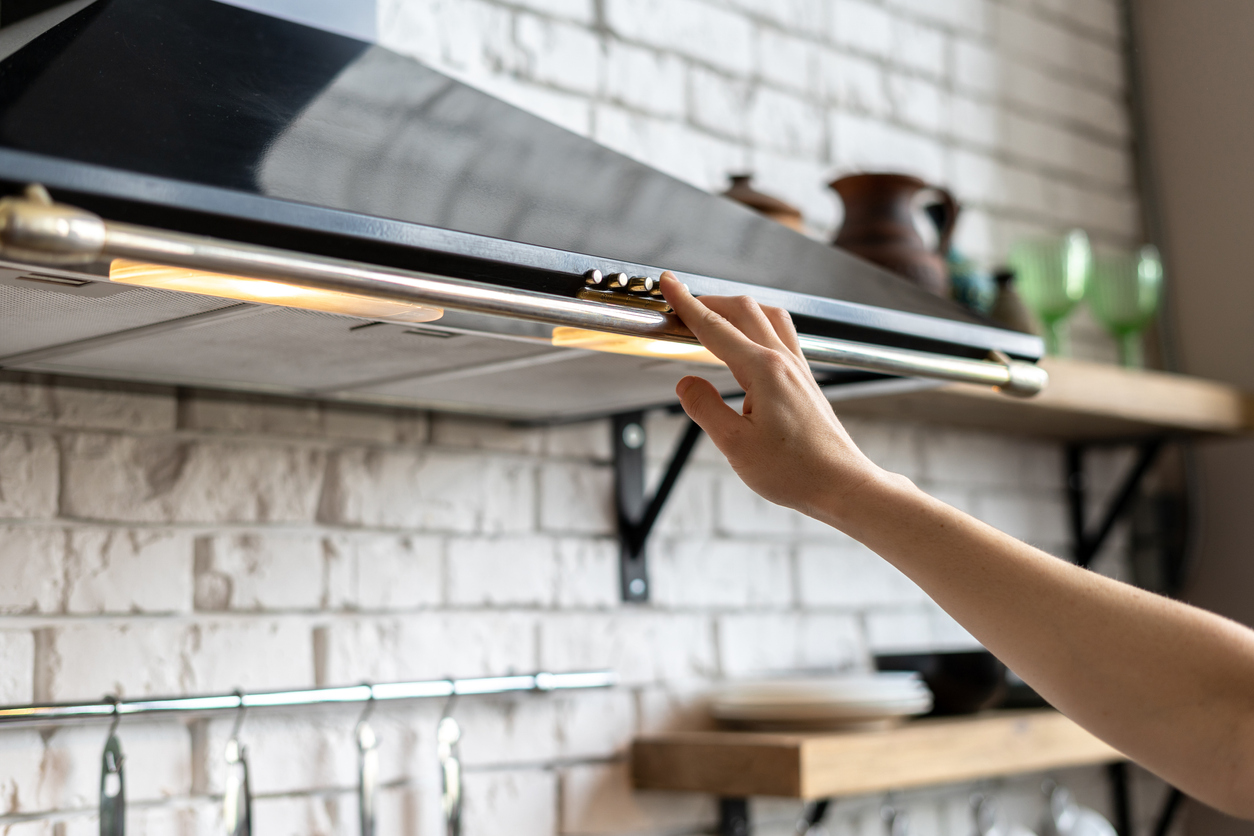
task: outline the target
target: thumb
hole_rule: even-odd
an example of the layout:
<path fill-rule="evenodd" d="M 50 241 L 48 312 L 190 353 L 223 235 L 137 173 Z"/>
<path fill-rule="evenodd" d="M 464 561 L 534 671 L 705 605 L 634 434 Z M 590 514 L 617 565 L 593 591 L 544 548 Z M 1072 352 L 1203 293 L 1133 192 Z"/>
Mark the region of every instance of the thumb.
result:
<path fill-rule="evenodd" d="M 698 377 L 686 376 L 677 384 L 676 391 L 682 406 L 690 418 L 700 426 L 717 446 L 722 447 L 720 442 L 737 429 L 741 416 L 724 402 L 715 387 L 708 381 Z"/>

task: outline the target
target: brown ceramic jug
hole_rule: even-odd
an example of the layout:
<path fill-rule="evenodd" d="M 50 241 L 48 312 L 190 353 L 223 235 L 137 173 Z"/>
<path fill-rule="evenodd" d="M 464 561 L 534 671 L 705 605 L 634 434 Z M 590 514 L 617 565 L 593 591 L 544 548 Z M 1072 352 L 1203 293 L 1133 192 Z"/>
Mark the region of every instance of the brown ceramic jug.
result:
<path fill-rule="evenodd" d="M 937 295 L 948 297 L 950 290 L 946 258 L 959 210 L 957 202 L 947 190 L 933 186 L 914 176 L 891 173 L 862 173 L 839 178 L 828 185 L 839 194 L 845 209 L 844 221 L 831 243 L 912 280 Z M 943 211 L 939 213 L 937 251 L 929 250 L 913 224 L 912 206 L 915 196 L 924 189 L 931 189 L 939 195 Z"/>

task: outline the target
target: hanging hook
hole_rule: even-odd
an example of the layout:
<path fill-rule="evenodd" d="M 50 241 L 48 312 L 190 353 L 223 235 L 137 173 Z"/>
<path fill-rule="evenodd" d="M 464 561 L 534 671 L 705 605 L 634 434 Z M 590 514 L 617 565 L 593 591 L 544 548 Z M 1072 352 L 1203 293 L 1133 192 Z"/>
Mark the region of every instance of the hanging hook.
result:
<path fill-rule="evenodd" d="M 376 798 L 379 768 L 378 755 L 378 740 L 368 720 L 372 713 L 375 705 L 374 687 L 367 684 L 369 695 L 366 705 L 355 727 L 355 734 L 359 756 L 359 781 L 358 790 L 360 830 L 361 836 L 375 836 Z"/>
<path fill-rule="evenodd" d="M 245 715 L 246 701 L 243 691 L 237 689 L 235 693 L 239 701 L 237 713 L 231 735 L 226 744 L 224 756 L 228 767 L 223 802 L 223 818 L 228 836 L 251 836 L 251 793 L 246 749 L 238 739 Z"/>
<path fill-rule="evenodd" d="M 446 836 L 462 836 L 462 768 L 460 752 L 461 729 L 457 722 L 451 715 L 456 698 L 455 685 L 450 678 L 451 693 L 445 704 L 437 729 L 437 738 L 442 790 L 442 808 L 444 816 Z"/>
<path fill-rule="evenodd" d="M 99 833 L 103 836 L 123 836 L 125 825 L 125 788 L 123 763 L 125 759 L 121 749 L 120 741 L 116 734 L 121 717 L 120 710 L 120 700 L 115 696 L 111 696 L 106 699 L 113 703 L 113 716 L 102 755 L 100 790 Z"/>

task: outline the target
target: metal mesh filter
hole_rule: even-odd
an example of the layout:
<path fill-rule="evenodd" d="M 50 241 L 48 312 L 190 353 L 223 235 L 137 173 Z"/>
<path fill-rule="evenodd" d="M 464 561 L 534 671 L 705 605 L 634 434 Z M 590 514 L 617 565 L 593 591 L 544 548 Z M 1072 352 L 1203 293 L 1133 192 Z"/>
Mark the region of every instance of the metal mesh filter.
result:
<path fill-rule="evenodd" d="M 374 399 L 421 404 L 433 408 L 535 419 L 601 414 L 641 407 L 675 402 L 674 385 L 688 373 L 708 379 L 723 392 L 737 391 L 738 387 L 729 371 L 718 367 L 602 353 L 583 353 L 570 359 L 549 364 L 451 380 L 413 380 L 362 389 L 361 394 Z"/>
<path fill-rule="evenodd" d="M 360 383 L 406 375 L 418 375 L 556 351 L 547 345 L 499 338 L 464 335 L 444 336 L 430 327 L 370 323 L 355 318 L 292 309 L 268 308 L 246 317 L 156 334 L 30 364 L 27 369 L 89 376 L 254 389 L 301 394 L 327 392 Z"/>
<path fill-rule="evenodd" d="M 78 296 L 64 290 L 43 290 L 36 286 L 29 288 L 0 283 L 0 358 L 28 351 L 174 319 L 224 307 L 235 303 L 214 298 L 144 289 L 134 289 L 108 296 Z"/>

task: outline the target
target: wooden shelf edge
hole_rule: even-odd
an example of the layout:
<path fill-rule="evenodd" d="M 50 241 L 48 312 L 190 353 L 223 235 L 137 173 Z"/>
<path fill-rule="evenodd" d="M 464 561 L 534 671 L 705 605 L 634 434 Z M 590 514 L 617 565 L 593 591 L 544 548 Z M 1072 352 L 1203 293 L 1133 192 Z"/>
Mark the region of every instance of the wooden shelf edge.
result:
<path fill-rule="evenodd" d="M 930 786 L 1021 773 L 1118 761 L 1123 756 L 1054 710 L 996 713 L 965 718 L 916 721 L 891 730 L 796 734 L 780 733 L 706 732 L 677 733 L 636 739 L 632 749 L 632 775 L 637 789 L 697 791 L 725 796 L 776 796 L 811 799 Z"/>
<path fill-rule="evenodd" d="M 948 384 L 938 387 L 835 401 L 835 408 L 840 415 L 898 418 L 1013 433 L 1075 439 L 1130 437 L 1178 433 L 1205 435 L 1236 436 L 1254 433 L 1254 401 L 1250 394 L 1227 384 L 1188 376 L 1149 370 L 1134 370 L 1103 364 L 1063 358 L 1046 358 L 1040 363 L 1050 374 L 1050 383 L 1040 395 L 1027 399 L 1010 398 L 989 388 L 968 384 Z"/>

